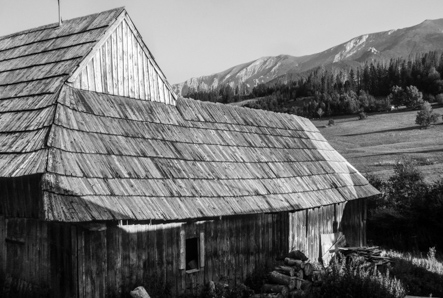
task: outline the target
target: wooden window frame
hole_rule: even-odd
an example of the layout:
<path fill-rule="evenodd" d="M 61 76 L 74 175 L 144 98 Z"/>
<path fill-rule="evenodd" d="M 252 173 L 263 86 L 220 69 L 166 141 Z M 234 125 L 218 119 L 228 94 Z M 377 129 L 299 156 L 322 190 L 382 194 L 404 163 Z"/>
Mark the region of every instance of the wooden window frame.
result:
<path fill-rule="evenodd" d="M 205 236 L 203 231 L 199 232 L 197 237 L 193 236 L 191 236 L 187 237 L 184 228 L 182 227 L 180 231 L 180 270 L 185 270 L 187 274 L 188 273 L 193 273 L 198 272 L 204 268 L 205 266 Z M 187 239 L 191 239 L 193 238 L 197 238 L 198 240 L 198 253 L 197 251 L 198 259 L 198 268 L 196 269 L 186 270 L 186 241 Z"/>

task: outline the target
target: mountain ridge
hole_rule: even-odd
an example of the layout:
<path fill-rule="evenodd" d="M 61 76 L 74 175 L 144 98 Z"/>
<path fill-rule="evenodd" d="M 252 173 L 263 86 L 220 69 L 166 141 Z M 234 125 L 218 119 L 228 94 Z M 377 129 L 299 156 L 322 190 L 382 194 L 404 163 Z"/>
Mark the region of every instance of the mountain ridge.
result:
<path fill-rule="evenodd" d="M 246 88 L 250 91 L 255 86 L 260 83 L 265 83 L 292 78 L 319 67 L 334 69 L 343 69 L 356 66 L 369 61 L 377 61 L 400 57 L 406 57 L 420 53 L 439 50 L 443 49 L 443 18 L 432 20 L 425 20 L 419 24 L 404 28 L 359 35 L 345 42 L 317 53 L 301 56 L 294 56 L 283 54 L 276 56 L 267 56 L 231 67 L 223 71 L 209 75 L 191 78 L 181 83 L 173 85 L 174 91 L 179 94 L 185 95 L 190 89 L 199 90 L 209 90 L 228 83 L 233 88 L 238 87 L 242 89 Z"/>

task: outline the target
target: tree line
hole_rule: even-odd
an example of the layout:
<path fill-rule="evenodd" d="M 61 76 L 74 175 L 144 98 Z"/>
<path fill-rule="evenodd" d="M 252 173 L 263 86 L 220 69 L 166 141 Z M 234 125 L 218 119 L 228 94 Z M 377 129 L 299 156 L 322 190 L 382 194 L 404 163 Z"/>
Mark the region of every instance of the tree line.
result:
<path fill-rule="evenodd" d="M 333 71 L 320 68 L 314 70 L 296 80 L 271 84 L 260 84 L 254 87 L 250 93 L 246 86 L 233 88 L 229 85 L 224 85 L 210 91 L 190 90 L 186 96 L 199 100 L 226 103 L 239 101 L 250 98 L 260 98 L 248 105 L 249 107 L 295 114 L 307 117 L 315 117 L 350 114 L 361 112 L 387 111 L 393 106 L 405 105 L 412 108 L 418 101 L 419 93 L 423 94 L 423 100 L 431 102 L 439 95 L 443 99 L 443 81 L 441 77 L 443 73 L 443 53 L 433 51 L 422 54 L 418 54 L 413 57 L 390 59 L 389 61 L 367 62 L 359 67 L 346 70 Z"/>
<path fill-rule="evenodd" d="M 246 85 L 243 83 L 233 88 L 230 84 L 223 84 L 215 88 L 211 88 L 210 90 L 202 90 L 199 88 L 190 88 L 184 96 L 190 98 L 202 101 L 217 102 L 226 104 L 241 101 L 247 99 L 253 98 L 253 96 Z"/>

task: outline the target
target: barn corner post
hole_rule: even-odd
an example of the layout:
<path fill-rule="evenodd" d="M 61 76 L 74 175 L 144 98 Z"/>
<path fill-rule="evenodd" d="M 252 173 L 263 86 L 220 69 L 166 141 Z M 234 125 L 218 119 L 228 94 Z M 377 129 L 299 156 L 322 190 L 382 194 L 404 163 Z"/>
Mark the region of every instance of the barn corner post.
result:
<path fill-rule="evenodd" d="M 6 245 L 5 241 L 0 241 L 0 289 L 4 289 L 3 288 L 6 278 Z M 0 239 L 5 239 L 6 227 L 6 221 L 2 211 L 1 213 L 0 211 Z"/>
<path fill-rule="evenodd" d="M 362 202 L 363 205 L 362 210 L 362 246 L 366 246 L 367 244 L 367 208 L 368 200 L 370 199 L 363 199 Z"/>

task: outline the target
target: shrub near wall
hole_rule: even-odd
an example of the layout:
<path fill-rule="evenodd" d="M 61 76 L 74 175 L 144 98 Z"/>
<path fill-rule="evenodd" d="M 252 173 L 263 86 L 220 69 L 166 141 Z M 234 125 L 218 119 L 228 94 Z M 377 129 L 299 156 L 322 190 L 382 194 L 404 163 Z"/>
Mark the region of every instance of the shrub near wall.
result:
<path fill-rule="evenodd" d="M 441 234 L 443 230 L 443 223 L 440 218 L 443 213 L 443 180 L 430 184 L 425 184 L 423 176 L 416 166 L 414 161 L 405 157 L 397 162 L 394 168 L 394 174 L 387 181 L 383 181 L 373 176 L 368 177 L 369 182 L 381 191 L 383 197 L 368 202 L 368 239 L 372 240 L 374 244 L 385 246 L 403 251 L 419 251 L 426 252 L 429 247 L 436 247 L 439 251 L 443 250 L 443 238 Z"/>
<path fill-rule="evenodd" d="M 346 259 L 341 262 L 331 267 L 331 271 L 324 279 L 321 287 L 313 288 L 313 291 L 310 297 L 329 298 L 354 297 L 365 298 L 402 298 L 405 296 L 406 292 L 402 282 L 395 278 L 390 276 L 389 273 L 384 274 L 380 273 L 375 274 L 371 268 L 360 266 L 363 264 L 356 262 L 346 263 Z"/>

